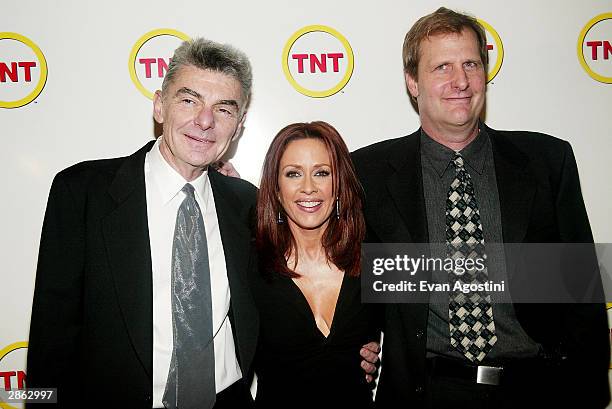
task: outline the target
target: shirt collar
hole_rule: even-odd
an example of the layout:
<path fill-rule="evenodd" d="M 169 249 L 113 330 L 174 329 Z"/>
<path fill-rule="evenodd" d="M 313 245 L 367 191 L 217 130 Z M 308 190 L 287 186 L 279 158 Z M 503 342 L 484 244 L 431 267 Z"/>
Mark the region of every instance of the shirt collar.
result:
<path fill-rule="evenodd" d="M 160 151 L 160 146 L 163 136 L 160 136 L 151 150 L 149 161 L 150 171 L 161 196 L 164 205 L 168 204 L 175 196 L 179 194 L 184 186 L 188 182 L 165 160 Z M 208 179 L 208 173 L 206 169 L 199 177 L 189 183 L 194 187 L 195 193 L 201 206 L 206 206 L 208 196 L 210 189 Z"/>
<path fill-rule="evenodd" d="M 420 139 L 421 148 L 423 155 L 430 163 L 440 178 L 442 177 L 454 158 L 455 151 L 439 143 L 427 135 L 425 131 L 421 128 Z M 485 153 L 485 148 L 489 143 L 489 137 L 484 126 L 480 124 L 478 134 L 474 140 L 460 151 L 465 163 L 473 170 L 480 174 L 484 171 Z"/>

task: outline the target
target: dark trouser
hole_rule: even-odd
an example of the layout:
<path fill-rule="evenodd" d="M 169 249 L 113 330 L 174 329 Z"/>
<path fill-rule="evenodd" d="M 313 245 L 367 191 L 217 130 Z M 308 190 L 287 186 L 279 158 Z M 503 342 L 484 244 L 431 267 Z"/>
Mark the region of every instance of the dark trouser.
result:
<path fill-rule="evenodd" d="M 249 388 L 243 378 L 217 394 L 216 402 L 214 408 L 215 409 L 250 409 L 254 408 L 254 403 Z"/>
<path fill-rule="evenodd" d="M 217 394 L 214 409 L 254 409 L 254 402 L 250 393 L 249 387 L 243 379 L 241 379 L 224 390 Z"/>
<path fill-rule="evenodd" d="M 560 395 L 559 391 L 554 389 L 559 387 L 554 369 L 545 365 L 537 360 L 527 361 L 514 366 L 510 365 L 503 371 L 498 385 L 480 384 L 476 382 L 476 370 L 455 361 L 435 358 L 427 361 L 426 407 L 432 409 L 500 409 L 560 407 L 565 407 L 562 402 L 555 403 L 556 397 Z"/>

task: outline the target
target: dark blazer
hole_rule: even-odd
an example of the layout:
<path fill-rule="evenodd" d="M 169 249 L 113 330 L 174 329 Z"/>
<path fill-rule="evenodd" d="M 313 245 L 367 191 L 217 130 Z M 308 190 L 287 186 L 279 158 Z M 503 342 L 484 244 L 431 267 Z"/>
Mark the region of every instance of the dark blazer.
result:
<path fill-rule="evenodd" d="M 42 232 L 31 321 L 28 354 L 27 387 L 57 387 L 60 407 L 115 407 L 152 408 L 153 326 L 152 274 L 144 173 L 144 158 L 153 141 L 131 156 L 120 158 L 83 162 L 60 172 L 54 179 L 49 196 Z M 240 365 L 244 376 L 249 374 L 257 340 L 258 317 L 247 281 L 247 270 L 252 267 L 255 260 L 251 251 L 249 223 L 256 196 L 256 187 L 237 178 L 228 178 L 210 169 L 209 176 L 215 201 L 226 261 L 231 297 L 230 317 Z"/>
<path fill-rule="evenodd" d="M 498 131 L 486 128 L 491 140 L 499 195 L 504 243 L 591 243 L 593 239 L 581 193 L 576 163 L 569 143 L 540 133 Z M 563 367 L 554 383 L 559 399 L 566 404 L 573 399 L 581 407 L 605 407 L 609 400 L 608 369 L 610 354 L 606 311 L 602 304 L 514 304 L 516 316 L 529 336 L 548 350 L 565 358 Z M 366 195 L 365 213 L 368 233 L 367 241 L 395 243 L 409 242 L 428 243 L 428 234 L 421 168 L 419 130 L 411 135 L 374 144 L 353 153 L 353 159 Z M 422 407 L 425 394 L 425 370 L 428 305 L 424 304 L 388 304 L 386 310 L 382 370 L 377 395 L 377 404 L 382 407 Z M 521 281 L 520 272 L 509 280 L 511 294 L 513 283 Z"/>

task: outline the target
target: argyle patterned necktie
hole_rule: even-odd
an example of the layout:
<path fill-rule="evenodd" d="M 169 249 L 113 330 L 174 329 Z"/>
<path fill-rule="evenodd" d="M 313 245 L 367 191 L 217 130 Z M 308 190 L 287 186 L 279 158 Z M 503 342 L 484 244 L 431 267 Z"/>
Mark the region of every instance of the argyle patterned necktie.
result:
<path fill-rule="evenodd" d="M 451 345 L 471 361 L 481 362 L 497 341 L 490 295 L 483 291 L 471 291 L 466 294 L 459 290 L 454 290 L 457 281 L 460 285 L 485 283 L 488 279 L 486 264 L 484 269 L 466 269 L 463 274 L 453 271 L 449 271 L 449 282 L 451 289 L 449 296 L 449 320 Z M 457 152 L 452 160 L 455 167 L 455 177 L 450 187 L 446 204 L 446 239 L 448 256 L 454 260 L 465 259 L 486 259 L 482 226 L 478 207 L 471 178 L 464 166 L 463 156 Z"/>
<path fill-rule="evenodd" d="M 182 190 L 186 195 L 178 210 L 174 235 L 172 261 L 172 303 L 173 349 L 167 382 L 163 400 L 164 407 L 171 409 L 208 409 L 213 407 L 216 399 L 211 287 L 209 262 L 205 227 L 199 205 L 196 201 L 193 186 L 187 182 Z"/>

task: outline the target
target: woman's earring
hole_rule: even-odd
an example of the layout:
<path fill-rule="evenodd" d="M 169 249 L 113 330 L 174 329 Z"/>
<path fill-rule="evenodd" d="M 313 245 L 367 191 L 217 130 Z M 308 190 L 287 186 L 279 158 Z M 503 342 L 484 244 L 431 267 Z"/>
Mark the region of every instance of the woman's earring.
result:
<path fill-rule="evenodd" d="M 336 200 L 336 217 L 339 221 L 340 217 L 340 208 L 339 197 L 337 197 Z"/>
<path fill-rule="evenodd" d="M 284 222 L 283 218 L 282 217 L 281 211 L 279 209 L 276 221 L 277 224 L 283 224 Z"/>

